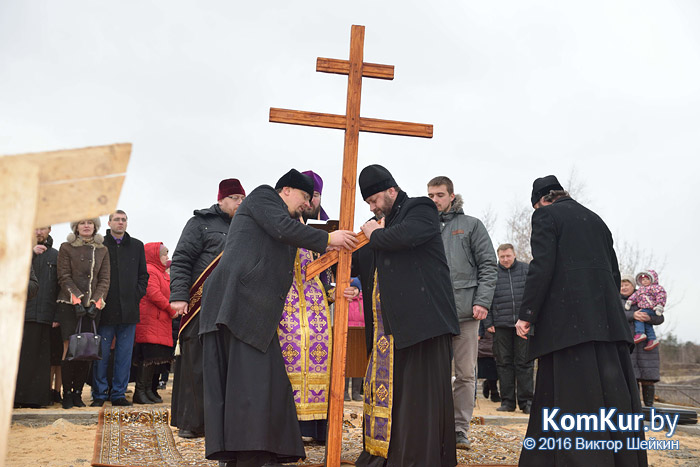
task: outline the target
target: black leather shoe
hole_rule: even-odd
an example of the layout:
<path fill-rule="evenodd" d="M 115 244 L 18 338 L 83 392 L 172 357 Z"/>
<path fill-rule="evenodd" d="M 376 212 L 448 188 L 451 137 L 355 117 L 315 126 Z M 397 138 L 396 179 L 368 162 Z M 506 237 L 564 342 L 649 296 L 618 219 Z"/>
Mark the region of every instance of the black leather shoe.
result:
<path fill-rule="evenodd" d="M 74 407 L 72 393 L 64 393 L 62 404 L 63 409 L 70 409 Z"/>
<path fill-rule="evenodd" d="M 90 406 L 91 407 L 101 407 L 104 405 L 105 401 L 106 400 L 98 399 L 94 399 Z"/>
<path fill-rule="evenodd" d="M 73 404 L 76 407 L 86 407 L 85 403 L 83 402 L 81 397 L 81 393 L 76 391 L 74 391 L 70 394 L 72 394 Z"/>
<path fill-rule="evenodd" d="M 515 411 L 515 407 L 513 407 L 506 405 L 502 405 L 496 409 L 497 411 L 506 412 L 513 412 Z"/>
<path fill-rule="evenodd" d="M 198 433 L 190 430 L 186 430 L 180 429 L 178 432 L 178 436 L 182 438 L 192 439 L 197 438 L 203 437 L 205 433 Z"/>
<path fill-rule="evenodd" d="M 132 406 L 133 404 L 125 398 L 120 398 L 112 401 L 111 400 L 111 405 L 114 406 Z"/>

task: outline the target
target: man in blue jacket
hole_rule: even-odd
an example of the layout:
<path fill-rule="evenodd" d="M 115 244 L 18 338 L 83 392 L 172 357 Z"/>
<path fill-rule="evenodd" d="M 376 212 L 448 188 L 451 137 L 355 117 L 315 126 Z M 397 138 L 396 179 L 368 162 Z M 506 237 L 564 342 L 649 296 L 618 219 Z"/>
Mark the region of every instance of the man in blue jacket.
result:
<path fill-rule="evenodd" d="M 498 262 L 498 277 L 492 305 L 484 322 L 486 331 L 494 334 L 493 350 L 497 365 L 502 404 L 497 410 L 512 412 L 516 407 L 516 402 L 523 412 L 529 414 L 533 391 L 533 362 L 528 355 L 528 341 L 518 337 L 515 328 L 522 299 L 529 265 L 517 260 L 513 245 L 506 242 L 497 248 Z"/>

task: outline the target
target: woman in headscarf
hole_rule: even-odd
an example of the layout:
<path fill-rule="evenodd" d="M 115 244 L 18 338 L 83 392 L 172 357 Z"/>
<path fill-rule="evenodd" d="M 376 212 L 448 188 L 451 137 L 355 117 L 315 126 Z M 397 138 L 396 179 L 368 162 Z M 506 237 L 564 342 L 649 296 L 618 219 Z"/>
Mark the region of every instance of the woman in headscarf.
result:
<path fill-rule="evenodd" d="M 644 349 L 646 342 L 636 343 L 631 356 L 632 363 L 637 381 L 641 386 L 641 390 L 643 401 L 645 406 L 649 407 L 653 406 L 655 393 L 655 383 L 660 380 L 660 353 L 658 347 L 651 350 Z M 664 316 L 650 315 L 641 311 L 635 303 L 630 309 L 625 311 L 626 316 L 630 324 L 632 331 L 634 335 L 634 324 L 635 320 L 646 322 L 650 322 L 653 326 L 658 326 L 664 322 Z M 636 281 L 634 275 L 623 275 L 621 281 L 621 299 L 624 304 L 629 297 L 633 294 L 636 288 Z"/>
<path fill-rule="evenodd" d="M 133 399 L 134 403 L 141 404 L 161 403 L 162 399 L 154 392 L 152 383 L 155 370 L 162 364 L 170 362 L 173 358 L 172 348 L 173 344 L 172 329 L 172 319 L 177 316 L 176 312 L 170 305 L 170 278 L 166 270 L 169 262 L 168 256 L 169 250 L 160 242 L 147 243 L 144 247 L 149 278 L 146 295 L 140 301 L 140 322 L 136 325 L 135 344 L 133 362 L 137 366 L 136 379 L 136 386 Z"/>
<path fill-rule="evenodd" d="M 83 387 L 86 381 L 91 361 L 65 361 L 70 336 L 75 333 L 79 321 L 81 321 L 81 330 L 91 329 L 93 319 L 96 327 L 99 322 L 100 311 L 104 306 L 110 282 L 110 272 L 109 255 L 107 249 L 103 244 L 103 236 L 97 233 L 100 227 L 100 218 L 79 220 L 70 224 L 72 231 L 59 249 L 57 264 L 58 281 L 60 286 L 58 297 L 58 315 L 64 347 L 63 358 L 61 366 L 63 389 L 63 408 L 85 407 L 81 397 Z"/>

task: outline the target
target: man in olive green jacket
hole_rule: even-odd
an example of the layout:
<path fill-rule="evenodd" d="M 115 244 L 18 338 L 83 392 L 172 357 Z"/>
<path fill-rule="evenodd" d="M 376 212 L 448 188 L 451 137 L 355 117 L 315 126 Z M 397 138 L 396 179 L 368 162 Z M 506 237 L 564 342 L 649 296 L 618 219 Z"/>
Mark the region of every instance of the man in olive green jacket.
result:
<path fill-rule="evenodd" d="M 497 277 L 497 264 L 495 252 L 490 238 L 484 225 L 479 219 L 464 214 L 462 196 L 454 194 L 453 182 L 447 177 L 441 176 L 432 179 L 428 184 L 429 197 L 434 201 L 439 212 L 441 232 L 447 260 L 449 265 L 460 328 L 460 335 L 453 337 L 453 348 L 456 378 L 453 385 L 457 449 L 470 449 L 470 443 L 467 434 L 474 407 L 475 380 L 475 371 L 478 349 L 478 322 L 486 317 L 493 298 Z"/>

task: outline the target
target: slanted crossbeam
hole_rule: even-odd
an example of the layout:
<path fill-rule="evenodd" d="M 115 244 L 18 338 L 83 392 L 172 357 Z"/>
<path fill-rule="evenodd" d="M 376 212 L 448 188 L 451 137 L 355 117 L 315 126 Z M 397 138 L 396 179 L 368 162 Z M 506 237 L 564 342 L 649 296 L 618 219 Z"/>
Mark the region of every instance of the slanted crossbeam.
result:
<path fill-rule="evenodd" d="M 353 230 L 356 186 L 359 131 L 429 138 L 433 135 L 433 125 L 360 117 L 362 77 L 390 80 L 394 79 L 394 66 L 363 62 L 364 26 L 352 25 L 349 60 L 317 58 L 317 72 L 348 75 L 346 114 L 342 115 L 275 108 L 270 109 L 269 122 L 345 130 L 339 225 L 340 230 Z M 340 458 L 342 435 L 344 380 L 346 353 L 348 314 L 348 302 L 342 292 L 350 283 L 351 251 L 343 250 L 326 254 L 307 267 L 307 271 L 325 269 L 337 261 L 338 265 L 336 278 L 337 288 L 334 317 L 333 344 L 326 458 L 326 466 L 340 466 Z M 365 237 L 363 244 L 368 243 Z"/>

